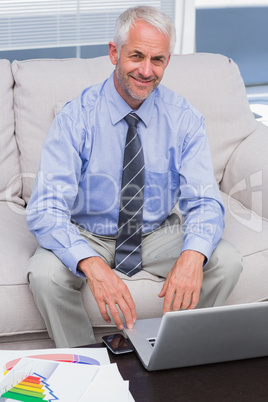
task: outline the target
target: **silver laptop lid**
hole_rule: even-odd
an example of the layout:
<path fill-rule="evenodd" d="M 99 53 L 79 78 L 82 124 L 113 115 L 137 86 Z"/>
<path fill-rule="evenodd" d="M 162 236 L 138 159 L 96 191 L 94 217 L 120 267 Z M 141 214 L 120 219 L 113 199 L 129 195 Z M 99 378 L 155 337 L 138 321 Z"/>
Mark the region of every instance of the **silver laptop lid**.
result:
<path fill-rule="evenodd" d="M 156 342 L 150 357 L 147 361 L 143 363 L 148 370 L 156 370 L 212 363 L 256 357 L 268 355 L 268 302 L 208 308 L 166 313 L 162 318 L 158 333 Z M 144 320 L 140 320 L 137 330 L 139 334 L 138 338 L 143 340 L 143 344 L 148 343 L 148 335 L 142 334 L 143 328 L 142 321 L 145 327 L 150 327 L 150 320 Z M 136 350 L 140 349 L 136 343 L 138 340 L 132 330 L 125 330 L 126 334 L 128 335 Z M 144 360 L 140 350 L 138 353 L 142 361 Z"/>

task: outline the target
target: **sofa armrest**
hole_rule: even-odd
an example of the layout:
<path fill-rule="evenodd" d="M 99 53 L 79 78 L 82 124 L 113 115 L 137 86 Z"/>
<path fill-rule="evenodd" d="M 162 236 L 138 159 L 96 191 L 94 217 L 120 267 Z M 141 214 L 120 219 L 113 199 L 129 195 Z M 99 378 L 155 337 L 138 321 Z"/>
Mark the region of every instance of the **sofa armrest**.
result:
<path fill-rule="evenodd" d="M 256 130 L 245 139 L 239 145 L 231 156 L 226 166 L 223 178 L 220 184 L 220 189 L 229 196 L 241 202 L 247 208 L 262 217 L 268 219 L 268 205 L 267 201 L 268 197 L 268 127 L 259 123 Z"/>

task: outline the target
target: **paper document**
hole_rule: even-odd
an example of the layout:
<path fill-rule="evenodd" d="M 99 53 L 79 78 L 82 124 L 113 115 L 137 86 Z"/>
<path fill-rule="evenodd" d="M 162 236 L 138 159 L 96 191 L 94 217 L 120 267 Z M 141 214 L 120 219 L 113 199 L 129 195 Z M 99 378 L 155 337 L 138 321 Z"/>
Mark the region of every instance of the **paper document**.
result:
<path fill-rule="evenodd" d="M 102 348 L 96 349 L 72 348 L 74 349 L 50 349 L 30 351 L 1 351 L 0 358 L 0 402 L 15 401 L 35 402 L 42 401 L 83 402 L 94 401 L 99 402 L 106 401 L 127 402 L 134 401 L 129 391 L 129 382 L 123 380 L 119 372 L 116 364 L 110 364 L 109 356 L 106 349 Z"/>

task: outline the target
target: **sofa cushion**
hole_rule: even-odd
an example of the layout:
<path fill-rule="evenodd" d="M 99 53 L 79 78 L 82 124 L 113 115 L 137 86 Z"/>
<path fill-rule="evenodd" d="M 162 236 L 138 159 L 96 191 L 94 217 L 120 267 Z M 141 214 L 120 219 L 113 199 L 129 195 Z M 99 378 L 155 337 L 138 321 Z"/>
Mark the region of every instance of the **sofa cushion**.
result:
<path fill-rule="evenodd" d="M 222 237 L 232 243 L 241 253 L 243 257 L 243 270 L 235 289 L 226 302 L 226 304 L 237 304 L 250 302 L 254 302 L 262 300 L 268 300 L 268 268 L 267 264 L 268 252 L 267 242 L 268 236 L 268 222 L 249 209 L 248 209 L 235 199 L 222 192 L 223 200 L 225 205 L 226 215 L 225 220 L 226 224 L 225 229 Z"/>
<path fill-rule="evenodd" d="M 34 303 L 33 298 L 25 279 L 24 274 L 25 267 L 30 257 L 34 252 L 37 246 L 37 241 L 27 229 L 25 217 L 25 208 L 18 205 L 4 202 L 0 202 L 0 211 L 1 227 L 3 232 L 0 238 L 1 264 L 0 285 L 0 299 L 2 303 L 0 325 L 0 336 L 12 335 L 20 333 L 29 333 L 33 330 L 38 331 L 45 329 L 44 323 Z"/>
<path fill-rule="evenodd" d="M 20 198 L 21 192 L 21 183 L 20 172 L 19 155 L 14 133 L 14 121 L 13 98 L 13 87 L 14 83 L 11 70 L 10 62 L 7 60 L 0 60 L 0 141 L 0 164 L 1 168 L 0 183 L 0 201 L 5 200 L 15 202 L 22 205 L 24 201 Z"/>
<path fill-rule="evenodd" d="M 75 97 L 85 88 L 91 85 L 102 81 L 109 76 L 113 69 L 112 65 L 107 57 L 85 60 L 83 59 L 43 60 L 16 61 L 12 62 L 12 69 L 15 82 L 14 95 L 14 104 L 16 124 L 16 132 L 17 140 L 20 152 L 21 166 L 23 174 L 23 198 L 27 203 L 30 196 L 34 178 L 38 169 L 41 149 L 44 139 L 54 117 L 55 108 L 57 104 L 62 103 L 62 105 Z"/>
<path fill-rule="evenodd" d="M 218 183 L 221 181 L 226 164 L 232 154 L 240 142 L 257 128 L 257 124 L 249 107 L 244 84 L 237 65 L 230 59 L 222 55 L 197 53 L 192 55 L 173 55 L 166 71 L 162 83 L 185 97 L 204 115 L 211 149 L 215 175 Z"/>
<path fill-rule="evenodd" d="M 0 202 L 0 217 L 2 233 L 0 237 L 0 252 L 1 258 L 0 263 L 1 269 L 0 282 L 0 286 L 20 285 L 25 282 L 24 274 L 23 271 L 29 259 L 33 254 L 36 249 L 38 244 L 36 239 L 29 231 L 26 224 L 25 213 L 25 208 L 13 203 Z"/>
<path fill-rule="evenodd" d="M 268 220 L 268 205 L 267 201 L 268 197 L 268 158 L 265 150 L 268 150 L 268 127 L 258 122 L 258 129 L 244 140 L 236 149 L 226 165 L 224 175 L 221 184 L 221 190 L 235 198 L 245 206 L 264 218 Z"/>

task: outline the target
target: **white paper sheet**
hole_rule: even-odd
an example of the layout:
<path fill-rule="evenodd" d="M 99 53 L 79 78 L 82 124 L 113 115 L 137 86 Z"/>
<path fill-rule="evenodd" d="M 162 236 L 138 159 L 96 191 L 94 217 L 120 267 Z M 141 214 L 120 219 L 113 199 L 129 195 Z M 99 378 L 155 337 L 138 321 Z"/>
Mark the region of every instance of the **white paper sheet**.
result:
<path fill-rule="evenodd" d="M 59 349 L 23 351 L 0 351 L 0 395 L 14 387 L 16 388 L 16 392 L 23 393 L 17 385 L 28 376 L 37 377 L 44 396 L 44 401 L 49 400 L 54 396 L 60 401 L 65 402 L 103 402 L 135 402 L 129 391 L 129 382 L 123 380 L 116 364 L 110 364 L 109 357 L 106 349 L 102 348 L 96 349 L 72 348 L 74 349 Z M 13 401 L 0 396 L 0 402 Z M 69 362 L 58 361 L 63 358 Z M 97 360 L 97 364 L 89 364 Z M 53 361 L 46 359 L 54 357 Z M 4 370 L 9 369 L 4 376 Z"/>
<path fill-rule="evenodd" d="M 76 356 L 84 356 L 90 359 L 95 360 L 101 365 L 105 365 L 110 363 L 109 356 L 106 348 L 61 348 L 57 349 L 50 349 L 28 350 L 20 350 L 14 351 L 0 350 L 0 382 L 4 375 L 5 369 L 5 365 L 9 362 L 15 359 L 18 359 L 22 357 L 30 357 L 50 354 L 55 355 L 64 354 Z"/>

